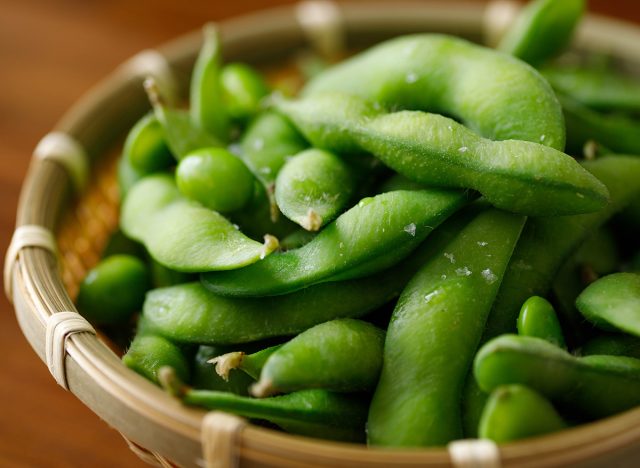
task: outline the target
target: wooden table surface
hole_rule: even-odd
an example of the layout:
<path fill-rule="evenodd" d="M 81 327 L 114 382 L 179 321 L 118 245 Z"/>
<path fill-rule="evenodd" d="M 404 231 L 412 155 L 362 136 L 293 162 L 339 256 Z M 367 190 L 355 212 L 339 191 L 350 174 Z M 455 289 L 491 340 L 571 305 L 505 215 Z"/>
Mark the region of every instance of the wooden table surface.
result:
<path fill-rule="evenodd" d="M 47 133 L 68 107 L 103 76 L 137 51 L 154 46 L 198 27 L 207 20 L 217 20 L 280 3 L 293 3 L 289 0 L 252 0 L 234 1 L 218 0 L 134 2 L 123 0 L 0 0 L 0 182 L 0 249 L 5 252 L 14 229 L 15 213 L 19 191 L 32 151 L 41 136 Z M 56 385 L 42 362 L 36 357 L 18 328 L 12 308 L 4 296 L 0 300 L 0 354 L 2 361 L 0 384 L 0 466 L 20 467 L 25 466 L 51 467 L 56 466 L 145 466 L 128 448 L 117 432 L 111 429 L 72 395 Z M 590 10 L 640 23 L 640 3 L 635 0 L 590 0 Z"/>

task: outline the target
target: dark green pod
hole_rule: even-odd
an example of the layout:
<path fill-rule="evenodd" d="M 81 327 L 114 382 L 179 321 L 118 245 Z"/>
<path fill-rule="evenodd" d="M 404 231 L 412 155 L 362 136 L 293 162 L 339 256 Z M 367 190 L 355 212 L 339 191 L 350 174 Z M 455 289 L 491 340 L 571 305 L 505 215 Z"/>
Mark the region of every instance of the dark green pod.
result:
<path fill-rule="evenodd" d="M 158 370 L 162 367 L 167 366 L 172 368 L 182 381 L 190 382 L 190 371 L 188 361 L 180 347 L 165 338 L 155 335 L 149 332 L 145 332 L 136 336 L 131 343 L 127 351 L 122 358 L 123 363 L 128 367 L 153 382 L 159 385 L 158 376 Z"/>
<path fill-rule="evenodd" d="M 165 142 L 163 129 L 154 114 L 147 114 L 135 124 L 128 134 L 124 144 L 123 153 L 123 158 L 127 158 L 132 166 L 141 173 L 148 174 L 163 170 L 174 164 L 175 160 Z"/>
<path fill-rule="evenodd" d="M 520 312 L 517 323 L 518 334 L 522 336 L 530 336 L 543 339 L 562 348 L 567 348 L 558 318 L 552 305 L 545 299 L 539 296 L 531 296 L 523 305 Z"/>

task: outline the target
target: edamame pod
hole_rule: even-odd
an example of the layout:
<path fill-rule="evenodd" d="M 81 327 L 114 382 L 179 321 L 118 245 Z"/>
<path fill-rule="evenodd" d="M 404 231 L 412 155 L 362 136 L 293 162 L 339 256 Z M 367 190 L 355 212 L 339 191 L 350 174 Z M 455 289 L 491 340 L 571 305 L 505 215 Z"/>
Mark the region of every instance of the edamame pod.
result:
<path fill-rule="evenodd" d="M 581 348 L 580 351 L 583 356 L 592 355 L 611 355 L 626 356 L 640 359 L 640 341 L 637 337 L 619 334 L 604 334 L 588 340 Z"/>
<path fill-rule="evenodd" d="M 271 204 L 271 218 L 276 220 L 278 212 L 274 196 L 274 185 L 278 173 L 288 158 L 304 150 L 308 145 L 294 127 L 283 117 L 273 111 L 267 111 L 257 116 L 249 126 L 242 137 L 240 143 L 240 156 L 254 175 L 263 185 Z"/>
<path fill-rule="evenodd" d="M 190 373 L 188 361 L 182 351 L 177 345 L 166 339 L 148 332 L 143 333 L 138 333 L 129 346 L 127 352 L 123 355 L 122 360 L 125 365 L 154 383 L 159 384 L 158 377 L 158 372 L 161 367 L 168 366 L 172 368 L 182 381 L 189 381 Z"/>
<path fill-rule="evenodd" d="M 446 221 L 407 258 L 394 267 L 371 277 L 354 280 L 319 284 L 288 295 L 249 299 L 221 297 L 210 292 L 200 282 L 155 290 L 148 293 L 143 309 L 144 321 L 159 334 L 181 343 L 232 344 L 245 343 L 272 337 L 294 335 L 323 322 L 339 318 L 358 318 L 382 306 L 397 296 L 412 276 L 423 266 L 425 262 L 442 249 L 459 230 L 469 222 L 470 215 L 476 212 L 473 205 Z"/>
<path fill-rule="evenodd" d="M 195 63 L 190 84 L 190 119 L 196 126 L 223 141 L 228 140 L 229 124 L 229 116 L 223 98 L 223 93 L 221 79 L 221 59 L 220 40 L 217 28 L 211 22 L 203 27 L 203 44 Z"/>
<path fill-rule="evenodd" d="M 483 412 L 478 433 L 481 438 L 490 439 L 498 443 L 503 443 L 554 432 L 564 429 L 567 425 L 562 418 L 548 400 L 538 393 L 522 385 L 504 385 L 496 388 L 491 394 Z"/>
<path fill-rule="evenodd" d="M 585 7 L 585 0 L 536 0 L 528 3 L 520 13 L 499 43 L 497 49 L 514 56 L 535 66 L 555 56 L 565 48 L 573 37 L 573 33 L 583 14 Z"/>
<path fill-rule="evenodd" d="M 227 111 L 230 117 L 236 120 L 243 121 L 248 119 L 258 113 L 261 101 L 269 92 L 269 88 L 260 74 L 248 65 L 243 63 L 231 63 L 222 68 L 220 77 L 224 103 Z"/>
<path fill-rule="evenodd" d="M 608 199 L 607 189 L 571 157 L 551 147 L 538 143 L 546 141 L 546 134 L 538 135 L 536 142 L 517 140 L 495 141 L 483 138 L 454 120 L 439 115 L 416 111 L 387 112 L 356 96 L 334 93 L 316 93 L 299 101 L 280 101 L 278 108 L 289 117 L 304 135 L 317 147 L 337 152 L 362 150 L 372 153 L 390 167 L 408 178 L 427 185 L 454 188 L 471 188 L 478 191 L 496 207 L 513 212 L 536 216 L 566 215 L 596 211 L 604 206 Z"/>
<path fill-rule="evenodd" d="M 336 319 L 310 328 L 283 345 L 269 356 L 261 370 L 258 382 L 251 387 L 251 395 L 261 398 L 279 393 L 315 388 L 339 392 L 348 392 L 371 391 L 377 382 L 382 364 L 382 357 L 385 332 L 367 322 L 351 319 Z"/>
<path fill-rule="evenodd" d="M 286 294 L 322 282 L 331 281 L 340 274 L 340 279 L 348 279 L 357 276 L 343 274 L 368 262 L 373 262 L 367 271 L 358 268 L 358 276 L 374 273 L 400 260 L 410 252 L 438 225 L 454 212 L 465 204 L 467 196 L 461 192 L 430 190 L 417 191 L 401 191 L 391 192 L 361 201 L 330 224 L 310 242 L 301 248 L 273 255 L 249 267 L 232 272 L 202 275 L 201 280 L 208 289 L 221 296 L 252 297 Z M 385 262 L 374 262 L 382 254 Z"/>
<path fill-rule="evenodd" d="M 549 66 L 541 70 L 544 77 L 550 82 L 553 87 L 562 93 L 570 96 L 582 104 L 596 110 L 640 111 L 640 85 L 637 80 L 617 73 L 613 70 L 608 70 L 580 67 L 569 67 Z"/>
<path fill-rule="evenodd" d="M 223 146 L 221 142 L 212 134 L 198 126 L 192 121 L 192 118 L 188 111 L 179 109 L 174 109 L 166 105 L 161 96 L 153 78 L 147 78 L 144 82 L 144 86 L 152 105 L 155 116 L 162 127 L 165 141 L 174 156 L 178 161 L 193 151 L 202 148 Z"/>
<path fill-rule="evenodd" d="M 640 196 L 640 159 L 630 156 L 608 156 L 596 160 L 583 162 L 583 166 L 593 174 L 607 186 L 611 195 L 611 203 L 597 213 L 553 218 L 530 218 L 515 249 L 499 291 L 486 324 L 481 344 L 501 334 L 515 332 L 518 314 L 521 306 L 527 298 L 533 295 L 546 295 L 559 268 L 592 231 L 602 225 L 616 213 Z M 477 386 L 473 378 L 468 378 L 463 397 L 463 417 L 466 435 L 471 437 L 475 435 L 486 397 Z"/>
<path fill-rule="evenodd" d="M 161 171 L 171 166 L 175 161 L 171 153 L 164 140 L 164 133 L 162 127 L 153 113 L 146 115 L 135 124 L 128 134 L 124 144 L 122 157 L 127 158 L 132 166 L 138 171 L 145 174 Z"/>
<path fill-rule="evenodd" d="M 177 382 L 170 368 L 164 368 L 159 375 L 163 386 L 181 399 L 185 404 L 200 406 L 210 410 L 222 410 L 246 417 L 267 420 L 286 429 L 295 430 L 303 435 L 351 441 L 361 441 L 364 437 L 364 427 L 368 401 L 360 395 L 349 395 L 329 392 L 322 390 L 306 390 L 264 399 L 255 399 L 224 392 L 191 389 Z"/>
<path fill-rule="evenodd" d="M 517 323 L 518 334 L 522 336 L 530 336 L 540 338 L 562 348 L 566 348 L 565 342 L 561 327 L 553 307 L 547 300 L 539 296 L 531 296 L 523 305 L 520 312 Z"/>
<path fill-rule="evenodd" d="M 386 336 L 382 373 L 371 404 L 367 426 L 369 443 L 373 445 L 396 446 L 426 446 L 443 445 L 462 436 L 460 409 L 461 392 L 487 317 L 512 252 L 524 224 L 524 218 L 492 209 L 481 213 L 417 273 L 404 290 L 395 308 Z"/>
<path fill-rule="evenodd" d="M 329 69 L 310 82 L 302 92 L 307 97 L 329 91 L 337 91 L 360 97 L 387 108 L 421 110 L 451 115 L 485 138 L 500 140 L 515 139 L 541 143 L 559 150 L 564 149 L 565 133 L 561 108 L 550 86 L 538 72 L 520 61 L 502 53 L 450 36 L 431 34 L 419 34 L 405 36 L 384 42 Z"/>
<path fill-rule="evenodd" d="M 254 177 L 241 160 L 223 148 L 203 148 L 188 154 L 179 163 L 176 170 L 176 180 L 177 186 L 181 193 L 187 197 L 198 202 L 212 210 L 222 213 L 236 211 L 248 204 L 254 194 Z"/>
<path fill-rule="evenodd" d="M 502 385 L 511 384 L 525 385 L 580 415 L 590 418 L 600 418 L 609 416 L 634 407 L 640 404 L 640 360 L 621 356 L 590 356 L 578 358 L 544 340 L 538 338 L 509 335 L 503 335 L 484 345 L 477 354 L 474 365 L 474 374 L 480 387 L 485 391 L 489 392 Z"/>
<path fill-rule="evenodd" d="M 588 286 L 577 298 L 576 305 L 585 318 L 600 328 L 611 331 L 622 331 L 640 337 L 640 273 L 616 273 L 602 278 Z"/>
<path fill-rule="evenodd" d="M 346 206 L 355 190 L 355 184 L 349 166 L 333 153 L 316 149 L 310 149 L 297 154 L 287 161 L 278 174 L 275 189 L 275 198 L 281 212 L 288 218 L 295 222 L 308 231 L 318 231 L 323 226 L 334 219 Z"/>
<path fill-rule="evenodd" d="M 130 255 L 119 254 L 108 257 L 102 260 L 89 272 L 80 285 L 77 300 L 77 306 L 81 314 L 88 320 L 95 324 L 106 325 L 122 323 L 128 320 L 141 309 L 145 298 L 145 294 L 151 287 L 148 268 L 141 260 Z"/>
<path fill-rule="evenodd" d="M 153 258 L 162 264 L 174 270 L 186 272 L 198 272 L 224 269 L 239 268 L 263 258 L 277 248 L 277 239 L 266 235 L 264 245 L 254 241 L 245 236 L 220 214 L 184 199 L 180 194 L 171 175 L 160 174 L 149 176 L 141 181 L 132 188 L 122 207 L 121 220 L 121 228 L 128 236 L 143 243 Z"/>
<path fill-rule="evenodd" d="M 558 97 L 562 105 L 567 125 L 568 149 L 580 154 L 584 145 L 589 141 L 594 141 L 605 146 L 615 152 L 631 154 L 640 154 L 640 141 L 637 137 L 640 132 L 640 122 L 624 115 L 606 115 L 588 108 L 569 96 L 558 93 Z"/>

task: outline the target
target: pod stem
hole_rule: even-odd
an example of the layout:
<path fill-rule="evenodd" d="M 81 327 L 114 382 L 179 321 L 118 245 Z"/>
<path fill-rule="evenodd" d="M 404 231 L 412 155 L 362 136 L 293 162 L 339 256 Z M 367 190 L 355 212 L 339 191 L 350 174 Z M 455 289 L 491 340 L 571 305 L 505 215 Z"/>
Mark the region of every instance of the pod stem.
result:
<path fill-rule="evenodd" d="M 162 366 L 157 372 L 157 378 L 162 388 L 174 397 L 183 398 L 190 388 L 180 380 L 175 371 L 175 369 L 169 366 Z"/>
<path fill-rule="evenodd" d="M 277 393 L 276 389 L 273 386 L 273 382 L 269 379 L 264 380 L 262 379 L 250 386 L 249 391 L 251 395 L 257 398 L 263 398 L 271 396 Z"/>
<path fill-rule="evenodd" d="M 267 233 L 264 237 L 264 243 L 263 250 L 260 256 L 260 259 L 264 259 L 267 255 L 279 248 L 279 240 L 274 236 Z"/>
<path fill-rule="evenodd" d="M 152 76 L 148 76 L 143 83 L 144 88 L 158 120 L 166 121 L 165 114 L 166 103 L 161 93 L 156 80 Z"/>
<path fill-rule="evenodd" d="M 323 223 L 322 217 L 313 209 L 309 208 L 305 217 L 300 220 L 300 224 L 305 230 L 314 232 L 319 230 Z"/>
<path fill-rule="evenodd" d="M 244 358 L 245 353 L 240 351 L 241 352 L 233 352 L 221 355 L 211 359 L 206 362 L 216 365 L 215 366 L 215 371 L 222 379 L 228 382 L 230 370 L 236 369 L 240 367 Z"/>

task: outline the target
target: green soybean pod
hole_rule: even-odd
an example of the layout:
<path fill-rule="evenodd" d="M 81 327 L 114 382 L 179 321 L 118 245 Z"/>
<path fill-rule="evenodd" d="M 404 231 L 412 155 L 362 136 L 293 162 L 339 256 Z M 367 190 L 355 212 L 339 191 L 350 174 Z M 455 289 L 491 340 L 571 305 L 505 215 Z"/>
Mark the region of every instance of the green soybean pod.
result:
<path fill-rule="evenodd" d="M 183 195 L 215 211 L 222 213 L 236 211 L 246 206 L 254 195 L 254 177 L 241 160 L 224 148 L 201 148 L 185 156 L 179 163 L 176 170 L 176 179 L 177 187 Z"/>
<path fill-rule="evenodd" d="M 562 104 L 567 127 L 567 148 L 576 153 L 581 153 L 584 146 L 588 141 L 593 141 L 606 147 L 615 152 L 630 154 L 640 154 L 640 143 L 637 136 L 640 132 L 640 122 L 636 119 L 622 114 L 605 114 L 591 109 L 569 96 L 558 92 L 558 98 Z"/>
<path fill-rule="evenodd" d="M 220 410 L 251 418 L 265 420 L 302 435 L 355 442 L 364 440 L 364 427 L 368 402 L 360 395 L 351 395 L 329 392 L 322 390 L 308 390 L 262 399 L 256 399 L 217 391 L 192 389 L 178 382 L 172 368 L 164 368 L 160 373 L 160 380 L 164 388 L 176 395 L 186 404 L 203 407 L 209 410 Z"/>
<path fill-rule="evenodd" d="M 89 272 L 80 285 L 78 296 L 76 302 L 80 313 L 88 320 L 95 324 L 108 325 L 122 323 L 130 319 L 134 313 L 139 311 L 143 304 L 146 292 L 151 288 L 148 267 L 138 258 L 128 255 L 113 255 L 102 260 Z"/>
<path fill-rule="evenodd" d="M 239 268 L 263 258 L 277 248 L 277 239 L 266 235 L 264 245 L 250 239 L 243 234 L 221 215 L 186 199 L 181 196 L 171 175 L 159 174 L 146 177 L 133 187 L 122 206 L 121 217 L 121 229 L 130 237 L 143 243 L 152 257 L 161 264 L 176 271 L 187 272 L 199 272 L 217 269 Z"/>
<path fill-rule="evenodd" d="M 521 309 L 517 324 L 518 334 L 522 336 L 532 336 L 544 339 L 562 348 L 567 348 L 558 318 L 553 307 L 545 298 L 538 296 L 533 296 L 526 300 Z"/>
<path fill-rule="evenodd" d="M 463 125 L 449 118 L 419 111 L 388 112 L 358 96 L 334 92 L 317 93 L 296 101 L 279 101 L 278 108 L 287 115 L 314 146 L 339 153 L 365 151 L 377 156 L 383 163 L 412 180 L 432 186 L 455 188 L 470 188 L 478 191 L 495 206 L 508 211 L 535 216 L 552 216 L 591 212 L 601 209 L 608 201 L 608 190 L 571 157 L 553 148 L 540 143 L 546 141 L 546 135 L 539 135 L 536 142 L 517 140 L 495 141 L 482 137 Z"/>
<path fill-rule="evenodd" d="M 251 395 L 261 398 L 275 394 L 315 388 L 339 392 L 348 392 L 371 391 L 375 387 L 380 373 L 384 340 L 384 331 L 364 321 L 352 319 L 336 319 L 310 328 L 283 345 L 268 357 L 262 368 L 258 382 L 251 387 Z"/>
<path fill-rule="evenodd" d="M 123 158 L 127 158 L 131 165 L 138 171 L 145 174 L 161 171 L 171 166 L 175 161 L 164 139 L 164 133 L 162 127 L 153 113 L 146 115 L 137 122 L 128 134 L 123 147 Z"/>
<path fill-rule="evenodd" d="M 617 73 L 614 69 L 602 69 L 602 68 L 547 66 L 540 71 L 555 89 L 562 93 L 570 96 L 577 101 L 591 109 L 605 111 L 609 110 L 618 111 L 635 112 L 640 111 L 640 85 L 636 79 Z"/>
<path fill-rule="evenodd" d="M 389 109 L 413 109 L 450 115 L 484 137 L 493 140 L 524 140 L 543 144 L 559 150 L 564 149 L 565 133 L 561 108 L 550 86 L 536 70 L 512 57 L 455 37 L 435 34 L 417 34 L 400 37 L 384 42 L 325 71 L 305 86 L 303 96 L 307 97 L 329 91 L 354 95 Z"/>
<path fill-rule="evenodd" d="M 407 255 L 439 224 L 465 204 L 467 197 L 463 192 L 424 190 L 390 192 L 368 199 L 364 199 L 330 224 L 310 242 L 301 248 L 273 255 L 254 265 L 234 271 L 203 274 L 200 279 L 206 287 L 216 294 L 239 297 L 254 297 L 285 294 L 307 287 L 312 284 L 334 280 L 339 274 L 341 280 L 374 273 L 397 262 Z M 344 275 L 352 269 L 357 269 L 356 274 Z M 359 267 L 370 262 L 366 271 Z M 378 256 L 383 256 L 383 261 L 379 261 Z"/>
<path fill-rule="evenodd" d="M 278 212 L 274 196 L 274 185 L 278 173 L 288 158 L 306 149 L 308 145 L 295 128 L 282 116 L 272 111 L 265 111 L 257 116 L 249 125 L 240 140 L 240 156 L 257 179 L 262 183 L 271 205 L 271 218 L 276 220 Z"/>
<path fill-rule="evenodd" d="M 203 26 L 203 44 L 195 63 L 191 79 L 190 90 L 190 119 L 196 126 L 223 141 L 228 140 L 229 124 L 229 116 L 224 102 L 223 87 L 221 81 L 221 61 L 220 38 L 217 28 L 211 22 Z"/>
<path fill-rule="evenodd" d="M 640 273 L 616 273 L 604 277 L 589 285 L 577 298 L 576 305 L 584 317 L 592 323 L 601 328 L 610 331 L 622 331 L 640 337 Z"/>
<path fill-rule="evenodd" d="M 248 65 L 243 63 L 232 63 L 222 67 L 220 74 L 222 93 L 224 104 L 228 114 L 231 118 L 236 120 L 245 121 L 257 114 L 260 109 L 262 99 L 269 93 L 269 88 L 261 75 L 254 69 Z"/>
<path fill-rule="evenodd" d="M 120 157 L 117 164 L 117 180 L 120 202 L 122 203 L 131 188 L 141 179 L 147 175 L 142 171 L 136 169 L 127 158 Z"/>
<path fill-rule="evenodd" d="M 569 43 L 585 9 L 585 0 L 536 0 L 530 2 L 517 17 L 514 24 L 509 28 L 497 47 L 498 50 L 505 52 L 535 66 L 540 64 L 561 52 Z"/>
<path fill-rule="evenodd" d="M 413 447 L 443 445 L 462 436 L 460 409 L 461 392 L 486 320 L 508 262 L 524 224 L 524 218 L 492 209 L 481 213 L 472 221 L 414 276 L 403 292 L 394 310 L 385 340 L 382 372 L 371 404 L 367 426 L 369 443 L 373 445 Z"/>
<path fill-rule="evenodd" d="M 546 295 L 558 270 L 569 257 L 590 234 L 633 200 L 640 196 L 640 160 L 632 156 L 608 156 L 592 161 L 584 161 L 583 166 L 602 181 L 609 189 L 611 196 L 611 203 L 597 213 L 551 218 L 529 218 L 511 259 L 506 273 L 486 324 L 481 344 L 501 334 L 515 332 L 519 311 L 525 300 L 533 295 Z M 473 437 L 477 431 L 479 420 L 486 398 L 476 384 L 474 378 L 468 378 L 463 397 L 463 417 L 466 436 Z"/>
<path fill-rule="evenodd" d="M 626 356 L 640 359 L 640 339 L 633 336 L 618 334 L 602 334 L 587 341 L 580 349 L 582 356 L 593 355 L 607 355 Z"/>
<path fill-rule="evenodd" d="M 498 443 L 504 443 L 516 440 L 547 434 L 564 429 L 567 425 L 550 402 L 541 395 L 525 386 L 515 384 L 497 387 L 491 394 L 483 411 L 478 432 L 481 438 L 490 439 Z"/>
<path fill-rule="evenodd" d="M 430 258 L 441 250 L 459 230 L 469 222 L 469 217 L 476 212 L 473 205 L 447 221 L 441 226 L 407 258 L 394 267 L 372 276 L 354 280 L 323 283 L 286 295 L 263 298 L 229 298 L 219 296 L 209 291 L 200 282 L 153 290 L 147 296 L 143 309 L 144 320 L 160 334 L 178 342 L 235 345 L 274 337 L 295 335 L 315 325 L 338 318 L 357 318 L 377 309 L 397 297 L 410 279 Z"/>
<path fill-rule="evenodd" d="M 640 360 L 624 356 L 613 356 L 597 355 L 578 358 L 548 342 L 538 338 L 509 335 L 503 335 L 485 344 L 477 354 L 474 364 L 474 374 L 479 385 L 483 390 L 489 392 L 502 385 L 519 384 L 530 387 L 570 411 L 588 418 L 600 418 L 609 416 L 634 407 L 640 404 Z"/>
<path fill-rule="evenodd" d="M 144 86 L 153 108 L 154 113 L 162 128 L 165 142 L 171 151 L 174 157 L 178 161 L 193 151 L 201 148 L 212 147 L 219 147 L 223 146 L 222 141 L 206 130 L 196 125 L 193 121 L 189 111 L 169 107 L 161 95 L 153 78 L 147 78 L 144 82 Z"/>
<path fill-rule="evenodd" d="M 346 206 L 355 190 L 355 181 L 351 174 L 349 166 L 333 153 L 316 149 L 310 149 L 300 153 L 289 159 L 281 169 L 276 180 L 275 193 L 276 202 L 280 210 L 285 216 L 309 231 L 317 231 L 326 224 L 334 219 Z"/>
<path fill-rule="evenodd" d="M 153 334 L 144 332 L 135 336 L 126 353 L 123 355 L 122 360 L 125 365 L 154 383 L 159 384 L 158 377 L 158 372 L 161 367 L 168 366 L 173 369 L 182 381 L 190 381 L 190 367 L 187 359 L 179 346 L 164 338 Z"/>

